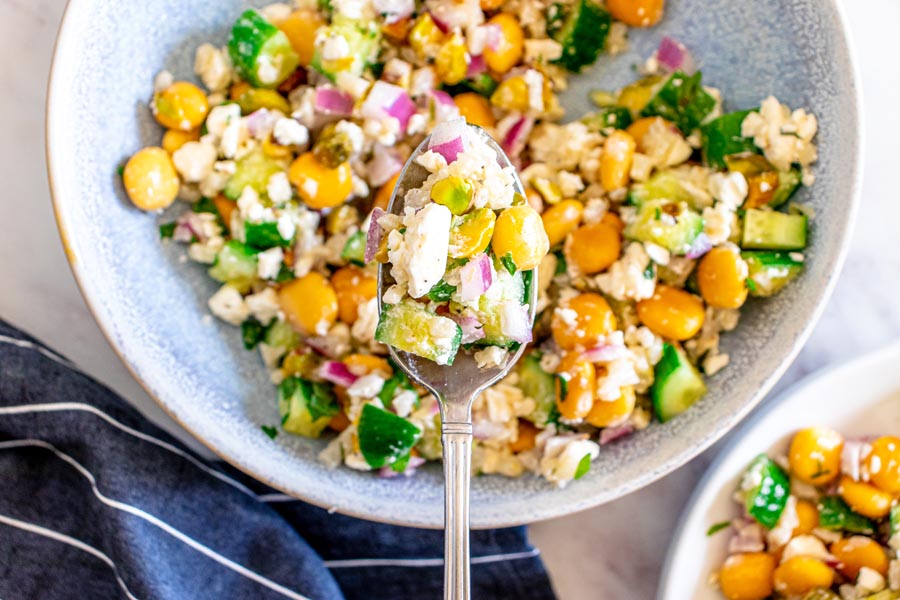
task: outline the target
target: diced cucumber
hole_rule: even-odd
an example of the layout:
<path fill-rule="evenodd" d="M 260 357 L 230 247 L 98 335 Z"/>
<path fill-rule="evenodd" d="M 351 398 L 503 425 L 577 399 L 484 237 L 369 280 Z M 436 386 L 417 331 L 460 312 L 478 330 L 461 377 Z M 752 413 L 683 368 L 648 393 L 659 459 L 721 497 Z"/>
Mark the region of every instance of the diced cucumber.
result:
<path fill-rule="evenodd" d="M 362 410 L 357 430 L 360 451 L 368 464 L 373 468 L 379 468 L 393 463 L 409 452 L 418 440 L 422 433 L 419 428 L 404 418 L 370 404 L 366 404 Z"/>
<path fill-rule="evenodd" d="M 386 306 L 382 313 L 376 330 L 375 339 L 396 349 L 417 355 L 443 365 L 451 365 L 455 358 L 462 338 L 462 330 L 453 320 L 430 312 L 424 305 L 408 299 L 391 306 Z"/>
<path fill-rule="evenodd" d="M 745 153 L 752 153 L 759 152 L 752 139 L 743 137 L 741 133 L 743 121 L 752 110 L 744 110 L 724 114 L 701 127 L 704 161 L 708 167 L 720 169 L 727 168 L 725 157 Z"/>
<path fill-rule="evenodd" d="M 604 107 L 597 111 L 586 115 L 582 117 L 581 122 L 588 126 L 590 130 L 598 132 L 608 128 L 623 129 L 627 128 L 633 121 L 631 113 L 627 108 L 620 106 Z"/>
<path fill-rule="evenodd" d="M 802 182 L 802 175 L 800 170 L 796 168 L 791 168 L 790 170 L 778 172 L 778 186 L 772 199 L 769 203 L 769 206 L 774 207 L 780 206 L 789 200 L 799 188 Z"/>
<path fill-rule="evenodd" d="M 281 162 L 267 156 L 261 149 L 257 148 L 235 162 L 235 171 L 229 178 L 223 191 L 224 195 L 231 200 L 237 200 L 241 195 L 245 187 L 249 186 L 253 188 L 261 198 L 267 197 L 267 187 L 270 176 L 285 170 L 285 165 Z"/>
<path fill-rule="evenodd" d="M 268 89 L 249 88 L 236 99 L 236 103 L 240 106 L 243 115 L 248 115 L 263 108 L 271 110 L 277 110 L 286 115 L 291 114 L 291 108 L 289 103 L 286 98 L 276 91 Z"/>
<path fill-rule="evenodd" d="M 641 111 L 642 116 L 660 116 L 672 122 L 686 135 L 690 133 L 700 125 L 704 119 L 716 106 L 716 100 L 704 90 L 701 84 L 702 75 L 699 70 L 691 77 L 680 71 L 675 71 L 667 80 Z"/>
<path fill-rule="evenodd" d="M 748 284 L 750 295 L 758 297 L 767 297 L 775 295 L 802 272 L 804 265 L 802 261 L 798 261 L 791 257 L 792 253 L 771 251 L 745 251 L 740 254 L 747 264 L 749 269 Z"/>
<path fill-rule="evenodd" d="M 749 515 L 766 528 L 771 529 L 777 524 L 786 505 L 790 492 L 790 482 L 786 473 L 773 461 L 764 454 L 759 454 L 749 466 L 743 478 L 741 488 L 746 492 L 745 499 L 745 507 Z"/>
<path fill-rule="evenodd" d="M 700 374 L 681 349 L 671 344 L 664 344 L 662 359 L 655 366 L 655 380 L 651 390 L 651 396 L 655 412 L 661 422 L 667 421 L 684 411 L 692 405 L 706 393 L 707 388 Z"/>
<path fill-rule="evenodd" d="M 367 240 L 367 234 L 361 231 L 357 231 L 348 238 L 341 253 L 341 258 L 359 266 L 365 266 L 365 252 Z"/>
<path fill-rule="evenodd" d="M 294 376 L 290 376 L 283 380 L 278 386 L 278 404 L 279 412 L 282 418 L 282 426 L 285 431 L 311 438 L 317 438 L 340 409 L 333 392 L 328 384 L 320 382 L 314 382 Z"/>
<path fill-rule="evenodd" d="M 242 78 L 255 87 L 262 88 L 274 88 L 284 81 L 298 66 L 299 58 L 286 35 L 257 11 L 251 9 L 244 12 L 234 24 L 228 44 L 229 55 L 235 68 Z"/>
<path fill-rule="evenodd" d="M 649 200 L 665 200 L 678 203 L 682 202 L 693 208 L 696 201 L 694 197 L 684 186 L 680 177 L 673 170 L 665 170 L 656 173 L 643 183 L 632 185 L 628 198 L 630 203 L 639 207 Z"/>
<path fill-rule="evenodd" d="M 525 396 L 535 401 L 535 409 L 525 418 L 542 428 L 546 425 L 555 406 L 556 393 L 554 375 L 546 372 L 540 367 L 541 357 L 541 352 L 530 352 L 518 364 L 519 386 Z"/>
<path fill-rule="evenodd" d="M 748 209 L 744 216 L 741 246 L 745 249 L 778 250 L 801 250 L 807 246 L 807 216 L 802 214 L 787 214 L 770 210 Z"/>
<path fill-rule="evenodd" d="M 486 293 L 479 298 L 478 311 L 478 320 L 483 323 L 484 338 L 478 340 L 477 345 L 482 346 L 496 346 L 509 347 L 515 342 L 503 334 L 501 321 L 502 307 L 510 302 L 516 302 L 525 303 L 525 286 L 521 271 L 511 275 L 506 268 L 501 268 L 496 271 L 496 279 Z"/>
<path fill-rule="evenodd" d="M 275 320 L 268 327 L 263 341 L 269 346 L 286 350 L 294 348 L 300 344 L 301 340 L 300 336 L 286 320 Z"/>
<path fill-rule="evenodd" d="M 826 496 L 819 500 L 817 506 L 819 513 L 819 525 L 824 529 L 869 535 L 874 534 L 876 530 L 875 523 L 871 520 L 853 511 L 840 496 Z"/>
<path fill-rule="evenodd" d="M 592 0 L 577 0 L 568 8 L 560 4 L 553 4 L 548 11 L 547 26 L 548 35 L 562 45 L 562 55 L 556 62 L 570 71 L 578 72 L 584 67 L 594 63 L 605 45 L 612 21 L 610 13 L 598 3 Z"/>
<path fill-rule="evenodd" d="M 271 222 L 254 223 L 244 222 L 245 245 L 257 250 L 265 250 L 279 246 L 286 247 L 290 245 L 291 241 L 283 239 L 280 234 L 276 222 Z"/>
<path fill-rule="evenodd" d="M 258 262 L 256 251 L 236 240 L 229 240 L 217 254 L 214 264 L 208 271 L 209 275 L 217 281 L 230 284 L 243 293 L 247 292 L 257 278 Z"/>
<path fill-rule="evenodd" d="M 358 76 L 362 74 L 366 67 L 376 59 L 378 54 L 380 38 L 380 30 L 373 22 L 359 21 L 335 17 L 331 25 L 321 29 L 317 36 L 325 39 L 338 36 L 343 38 L 349 48 L 349 54 L 344 58 L 333 60 L 328 60 L 322 57 L 322 47 L 317 43 L 311 66 L 330 80 L 335 81 L 338 73 L 345 72 Z"/>
<path fill-rule="evenodd" d="M 626 238 L 644 242 L 651 242 L 661 246 L 673 253 L 681 255 L 687 253 L 696 238 L 703 230 L 704 221 L 700 214 L 692 210 L 683 202 L 671 202 L 667 200 L 651 200 L 643 203 L 638 212 L 636 220 L 626 227 L 624 234 Z"/>

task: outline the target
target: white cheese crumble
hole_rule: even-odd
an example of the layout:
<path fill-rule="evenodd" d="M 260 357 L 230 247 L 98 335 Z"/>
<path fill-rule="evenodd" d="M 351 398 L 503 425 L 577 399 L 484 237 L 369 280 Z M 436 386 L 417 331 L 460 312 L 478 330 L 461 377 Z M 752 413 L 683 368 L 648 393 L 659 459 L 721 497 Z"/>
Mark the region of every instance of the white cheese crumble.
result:
<path fill-rule="evenodd" d="M 627 247 L 622 257 L 611 266 L 608 271 L 595 277 L 595 282 L 604 293 L 618 300 L 640 300 L 652 297 L 655 290 L 656 282 L 655 276 L 650 278 L 645 277 L 645 271 L 650 263 L 650 259 L 641 243 L 634 242 Z"/>
<path fill-rule="evenodd" d="M 357 318 L 351 328 L 351 334 L 353 338 L 362 343 L 368 344 L 374 341 L 375 332 L 379 321 L 379 316 L 377 302 L 377 298 L 373 298 L 359 305 L 357 311 Z"/>
<path fill-rule="evenodd" d="M 261 324 L 265 326 L 272 322 L 278 315 L 280 308 L 277 294 L 274 288 L 267 287 L 263 290 L 255 294 L 248 295 L 244 300 L 251 313 Z"/>
<path fill-rule="evenodd" d="M 212 173 L 218 154 L 215 147 L 207 143 L 195 141 L 188 141 L 172 154 L 172 160 L 176 169 L 184 181 L 190 183 L 203 181 L 206 177 Z"/>
<path fill-rule="evenodd" d="M 225 130 L 229 122 L 235 119 L 240 119 L 241 114 L 240 107 L 236 104 L 232 103 L 214 107 L 209 113 L 205 122 L 208 133 L 212 135 L 216 138 L 220 138 Z"/>
<path fill-rule="evenodd" d="M 414 298 L 421 298 L 442 278 L 446 269 L 452 213 L 446 206 L 432 203 L 417 211 L 409 210 L 404 218 L 405 235 L 393 230 L 389 236 L 389 260 L 392 265 L 391 274 L 399 284 L 408 283 L 408 294 Z"/>
<path fill-rule="evenodd" d="M 589 440 L 585 434 L 580 435 L 565 435 L 552 437 L 545 442 L 543 457 L 540 462 L 540 473 L 549 481 L 554 483 L 561 488 L 574 478 L 578 466 L 587 454 L 592 462 L 599 454 L 599 444 Z"/>
<path fill-rule="evenodd" d="M 393 397 L 391 404 L 398 416 L 407 417 L 411 414 L 415 406 L 417 395 L 412 390 L 402 390 Z"/>
<path fill-rule="evenodd" d="M 233 325 L 240 325 L 250 314 L 250 310 L 243 298 L 238 290 L 230 285 L 225 284 L 214 294 L 208 299 L 208 305 L 212 313 L 217 317 L 224 321 Z"/>
<path fill-rule="evenodd" d="M 194 71 L 200 78 L 205 86 L 212 92 L 220 92 L 226 90 L 231 81 L 231 64 L 227 53 L 208 43 L 204 43 L 197 48 L 194 64 Z"/>
<path fill-rule="evenodd" d="M 280 145 L 289 146 L 306 147 L 309 142 L 309 129 L 293 118 L 280 118 L 275 124 L 273 131 L 273 135 L 275 139 Z"/>
<path fill-rule="evenodd" d="M 480 368 L 501 367 L 504 363 L 507 357 L 508 353 L 505 349 L 497 346 L 489 346 L 481 350 L 476 351 L 473 355 L 477 365 Z"/>
<path fill-rule="evenodd" d="M 384 378 L 374 373 L 370 373 L 357 379 L 347 390 L 348 395 L 353 397 L 372 398 L 376 396 L 382 389 L 385 382 Z"/>
<path fill-rule="evenodd" d="M 278 247 L 274 247 L 259 253 L 257 256 L 258 260 L 258 274 L 261 279 L 267 279 L 271 280 L 277 278 L 279 272 L 284 258 L 284 254 L 282 248 Z"/>
<path fill-rule="evenodd" d="M 286 172 L 278 172 L 271 175 L 267 183 L 267 192 L 270 199 L 274 203 L 279 205 L 287 202 L 291 199 L 293 194 L 291 186 Z M 289 236 L 284 239 L 290 239 Z"/>

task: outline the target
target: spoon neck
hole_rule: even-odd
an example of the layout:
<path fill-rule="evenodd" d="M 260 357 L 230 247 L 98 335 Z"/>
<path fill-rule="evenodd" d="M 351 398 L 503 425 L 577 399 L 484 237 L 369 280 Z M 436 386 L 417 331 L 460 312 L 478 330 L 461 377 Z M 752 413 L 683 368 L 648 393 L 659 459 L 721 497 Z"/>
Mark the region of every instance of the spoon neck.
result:
<path fill-rule="evenodd" d="M 460 401 L 446 401 L 441 402 L 441 409 L 442 429 L 443 433 L 456 433 L 471 434 L 472 430 L 472 412 L 471 407 L 472 403 L 470 399 Z"/>

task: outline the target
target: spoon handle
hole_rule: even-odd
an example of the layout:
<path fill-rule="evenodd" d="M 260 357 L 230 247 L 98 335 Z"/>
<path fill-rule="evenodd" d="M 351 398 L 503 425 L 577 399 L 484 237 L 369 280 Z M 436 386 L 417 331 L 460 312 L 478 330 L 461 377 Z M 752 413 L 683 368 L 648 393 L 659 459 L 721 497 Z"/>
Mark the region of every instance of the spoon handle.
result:
<path fill-rule="evenodd" d="M 470 596 L 469 513 L 469 501 L 472 439 L 472 424 L 452 422 L 442 424 L 443 457 L 445 480 L 445 549 L 444 596 L 445 600 L 468 600 Z"/>

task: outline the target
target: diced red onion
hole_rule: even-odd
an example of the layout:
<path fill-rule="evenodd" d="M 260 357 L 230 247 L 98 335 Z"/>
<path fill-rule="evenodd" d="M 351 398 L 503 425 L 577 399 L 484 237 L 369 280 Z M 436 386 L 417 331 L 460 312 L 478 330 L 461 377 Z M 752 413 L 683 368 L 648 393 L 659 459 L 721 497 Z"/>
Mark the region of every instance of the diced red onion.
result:
<path fill-rule="evenodd" d="M 529 117 L 520 117 L 502 136 L 501 146 L 506 154 L 510 157 L 516 157 L 524 148 L 528 137 L 534 125 L 534 119 Z"/>
<path fill-rule="evenodd" d="M 321 86 L 316 89 L 315 104 L 314 102 L 315 110 L 324 114 L 346 117 L 352 114 L 354 103 L 353 97 L 348 93 L 329 86 Z"/>
<path fill-rule="evenodd" d="M 337 357 L 332 339 L 326 336 L 315 336 L 313 337 L 309 337 L 304 340 L 305 344 L 311 349 L 318 354 L 330 358 L 337 358 Z"/>
<path fill-rule="evenodd" d="M 477 76 L 486 71 L 486 63 L 483 55 L 478 55 L 476 56 L 471 56 L 467 69 L 467 78 L 472 78 Z"/>
<path fill-rule="evenodd" d="M 354 375 L 343 362 L 335 361 L 327 361 L 320 366 L 319 375 L 325 380 L 340 386 L 347 387 L 351 386 L 359 377 Z"/>
<path fill-rule="evenodd" d="M 402 169 L 404 163 L 395 149 L 386 147 L 376 144 L 373 149 L 373 158 L 367 165 L 367 176 L 370 186 L 380 186 L 387 182 L 397 173 Z"/>
<path fill-rule="evenodd" d="M 628 351 L 626 347 L 621 345 L 608 344 L 595 347 L 584 352 L 581 356 L 586 360 L 593 363 L 600 362 L 609 362 L 623 357 L 627 355 Z"/>
<path fill-rule="evenodd" d="M 188 243 L 196 241 L 202 243 L 208 240 L 202 231 L 202 223 L 197 222 L 200 218 L 197 213 L 189 211 L 178 217 L 173 235 L 173 240 L 177 242 Z"/>
<path fill-rule="evenodd" d="M 505 303 L 501 308 L 500 317 L 501 332 L 507 337 L 519 343 L 529 343 L 533 340 L 532 324 L 529 313 L 529 305 L 514 303 Z"/>
<path fill-rule="evenodd" d="M 728 554 L 748 552 L 759 552 L 765 549 L 764 533 L 762 526 L 758 523 L 745 520 L 735 521 L 731 522 L 736 532 L 729 541 Z"/>
<path fill-rule="evenodd" d="M 485 45 L 492 51 L 498 51 L 503 40 L 503 33 L 501 27 L 497 24 L 489 24 L 484 26 L 486 33 L 486 38 Z"/>
<path fill-rule="evenodd" d="M 368 118 L 380 119 L 387 115 L 395 118 L 399 122 L 401 134 L 405 132 L 410 118 L 416 111 L 416 106 L 404 89 L 398 86 L 382 81 L 376 81 L 371 88 L 367 97 L 361 106 L 360 111 L 361 116 Z"/>
<path fill-rule="evenodd" d="M 486 254 L 480 254 L 461 267 L 459 271 L 460 279 L 460 298 L 462 302 L 467 302 L 478 299 L 489 289 L 493 282 L 493 271 L 490 257 Z"/>
<path fill-rule="evenodd" d="M 695 72 L 695 65 L 692 56 L 685 46 L 679 42 L 665 35 L 661 41 L 656 53 L 657 60 L 663 69 L 670 72 L 680 70 L 688 74 Z"/>
<path fill-rule="evenodd" d="M 450 29 L 450 25 L 442 18 L 434 12 L 430 12 L 431 18 L 439 30 L 443 33 L 447 33 Z"/>
<path fill-rule="evenodd" d="M 606 445 L 631 434 L 634 432 L 634 427 L 629 423 L 625 423 L 623 424 L 604 428 L 600 433 L 599 440 L 600 445 Z"/>
<path fill-rule="evenodd" d="M 863 456 L 863 452 L 866 442 L 859 440 L 846 440 L 843 446 L 841 456 L 841 472 L 858 482 L 860 478 L 860 468 Z"/>
<path fill-rule="evenodd" d="M 431 105 L 433 112 L 435 123 L 440 123 L 460 117 L 459 110 L 449 93 L 442 90 L 431 90 L 430 95 L 432 104 Z"/>
<path fill-rule="evenodd" d="M 461 343 L 464 344 L 472 343 L 485 337 L 483 328 L 483 324 L 474 317 L 470 316 L 462 316 L 448 313 L 448 317 L 455 321 L 460 327 L 462 331 Z"/>
<path fill-rule="evenodd" d="M 712 247 L 711 241 L 705 232 L 701 232 L 695 239 L 686 253 L 685 256 L 690 259 L 696 259 L 706 254 Z"/>
<path fill-rule="evenodd" d="M 263 108 L 253 112 L 247 116 L 246 121 L 248 132 L 253 138 L 259 138 L 271 131 L 274 126 L 276 121 L 281 117 L 280 113 Z"/>
<path fill-rule="evenodd" d="M 446 121 L 436 124 L 433 130 L 428 145 L 428 149 L 442 155 L 448 164 L 454 162 L 460 153 L 465 152 L 466 148 L 466 141 L 468 133 L 468 126 L 463 118 L 458 118 Z"/>
<path fill-rule="evenodd" d="M 365 248 L 364 259 L 366 263 L 371 262 L 374 258 L 377 251 L 380 246 L 383 234 L 383 229 L 378 223 L 378 219 L 386 213 L 379 207 L 375 207 L 371 213 Z"/>

